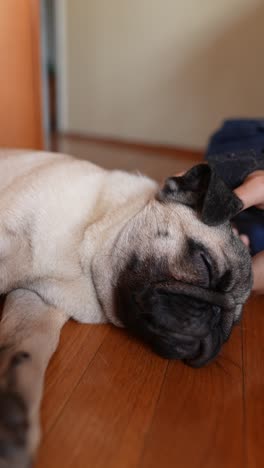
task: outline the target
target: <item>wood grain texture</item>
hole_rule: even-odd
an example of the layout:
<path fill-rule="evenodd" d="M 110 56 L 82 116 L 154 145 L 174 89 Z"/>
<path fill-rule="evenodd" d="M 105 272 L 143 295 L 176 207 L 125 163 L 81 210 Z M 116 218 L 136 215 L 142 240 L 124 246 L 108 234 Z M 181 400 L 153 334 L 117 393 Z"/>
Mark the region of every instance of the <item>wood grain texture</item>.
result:
<path fill-rule="evenodd" d="M 55 422 L 82 376 L 104 339 L 110 328 L 106 325 L 97 326 L 81 324 L 71 321 L 66 324 L 63 330 L 58 351 L 53 358 L 47 372 L 45 390 L 45 397 L 43 401 L 43 433 L 48 432 Z"/>
<path fill-rule="evenodd" d="M 264 297 L 259 297 L 250 301 L 246 308 L 243 326 L 243 349 L 244 359 L 245 409 L 246 430 L 245 435 L 245 441 L 247 464 L 248 468 L 260 468 L 263 466 L 264 454 L 263 434 L 264 420 Z"/>
<path fill-rule="evenodd" d="M 191 369 L 178 362 L 170 362 L 168 371 L 147 442 L 140 466 L 145 468 L 172 467 L 177 466 L 187 468 L 221 468 L 244 467 L 243 435 L 244 431 L 241 344 L 241 331 L 237 328 L 234 332 L 231 340 L 224 348 L 218 360 L 207 367 L 197 370 Z"/>
<path fill-rule="evenodd" d="M 43 145 L 41 101 L 40 34 L 40 19 L 39 2 L 35 0 L 10 0 L 0 2 L 0 45 L 1 67 L 0 90 L 0 147 L 12 147 L 42 149 Z"/>
<path fill-rule="evenodd" d="M 89 466 L 102 468 L 106 466 L 113 468 L 136 467 L 139 460 L 144 443 L 144 439 L 149 429 L 167 366 L 167 362 L 153 354 L 144 347 L 127 336 L 123 330 L 112 328 L 72 394 L 61 416 L 45 438 L 41 448 L 38 467 L 54 468 L 60 466 L 77 467 Z M 63 446 L 63 451 L 57 448 Z"/>

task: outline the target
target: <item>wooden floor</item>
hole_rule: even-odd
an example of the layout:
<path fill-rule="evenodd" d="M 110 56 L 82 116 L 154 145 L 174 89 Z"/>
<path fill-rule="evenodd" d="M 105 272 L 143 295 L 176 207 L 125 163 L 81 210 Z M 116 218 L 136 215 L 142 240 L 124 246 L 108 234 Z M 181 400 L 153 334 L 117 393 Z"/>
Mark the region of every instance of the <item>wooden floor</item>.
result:
<path fill-rule="evenodd" d="M 264 415 L 264 298 L 250 299 L 246 307 L 243 321 L 236 329 L 217 361 L 205 368 L 197 370 L 186 367 L 180 362 L 163 360 L 127 336 L 124 331 L 107 325 L 101 326 L 80 325 L 73 322 L 66 324 L 63 331 L 60 345 L 48 369 L 42 411 L 43 429 L 44 433 L 36 468 L 220 468 L 255 468 L 264 466 L 264 446 L 263 439 Z M 162 178 L 195 163 L 199 158 L 198 154 L 180 156 L 153 152 L 138 148 L 123 148 L 64 138 L 58 141 L 58 149 L 99 163 L 107 167 L 118 167 L 141 170 L 158 178 Z"/>

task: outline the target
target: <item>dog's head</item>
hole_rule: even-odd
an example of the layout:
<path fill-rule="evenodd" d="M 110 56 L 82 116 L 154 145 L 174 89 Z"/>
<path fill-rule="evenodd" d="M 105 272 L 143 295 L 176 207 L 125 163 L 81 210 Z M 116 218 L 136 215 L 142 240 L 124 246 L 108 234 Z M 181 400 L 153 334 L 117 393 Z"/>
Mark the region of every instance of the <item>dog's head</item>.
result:
<path fill-rule="evenodd" d="M 121 323 L 136 336 L 148 344 L 159 354 L 167 358 L 182 359 L 192 366 L 199 367 L 211 361 L 218 353 L 222 345 L 228 338 L 234 325 L 240 318 L 243 305 L 249 295 L 252 283 L 251 262 L 248 250 L 233 232 L 229 221 L 242 209 L 242 203 L 213 171 L 207 165 L 197 165 L 182 177 L 174 177 L 167 179 L 164 186 L 156 195 L 123 229 L 116 240 L 113 252 L 113 259 L 114 282 L 113 289 L 115 313 Z"/>

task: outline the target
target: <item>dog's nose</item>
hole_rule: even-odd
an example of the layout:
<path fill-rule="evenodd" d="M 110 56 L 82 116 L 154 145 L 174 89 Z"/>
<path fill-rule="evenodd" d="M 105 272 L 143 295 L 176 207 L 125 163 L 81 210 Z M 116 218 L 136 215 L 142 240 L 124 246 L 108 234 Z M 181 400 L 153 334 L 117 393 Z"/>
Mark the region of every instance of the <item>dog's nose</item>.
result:
<path fill-rule="evenodd" d="M 196 358 L 196 356 L 200 354 L 200 349 L 201 343 L 200 345 L 200 340 L 188 338 L 186 337 L 181 337 L 177 343 L 175 347 L 175 353 L 177 353 L 178 358 L 181 359 L 192 359 Z M 186 340 L 188 339 L 189 341 Z"/>
<path fill-rule="evenodd" d="M 217 305 L 213 305 L 212 308 L 212 316 L 210 324 L 211 328 L 212 329 L 216 328 L 219 325 L 221 317 L 221 307 Z"/>

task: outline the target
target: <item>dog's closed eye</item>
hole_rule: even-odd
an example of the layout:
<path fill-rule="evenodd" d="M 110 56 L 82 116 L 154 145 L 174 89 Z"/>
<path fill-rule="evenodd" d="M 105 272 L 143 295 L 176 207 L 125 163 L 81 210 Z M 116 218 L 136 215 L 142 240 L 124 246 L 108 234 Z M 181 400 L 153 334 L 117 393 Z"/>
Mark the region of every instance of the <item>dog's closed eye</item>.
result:
<path fill-rule="evenodd" d="M 193 265 L 194 270 L 196 270 L 199 275 L 200 286 L 205 288 L 209 288 L 214 287 L 214 282 L 216 271 L 216 267 L 212 257 L 208 249 L 202 244 L 192 239 L 188 239 L 188 243 L 189 261 L 191 265 Z"/>
<path fill-rule="evenodd" d="M 210 287 L 212 283 L 213 276 L 212 265 L 211 259 L 209 257 L 205 252 L 201 252 L 200 255 L 200 256 L 205 267 L 208 275 L 208 287 Z"/>

